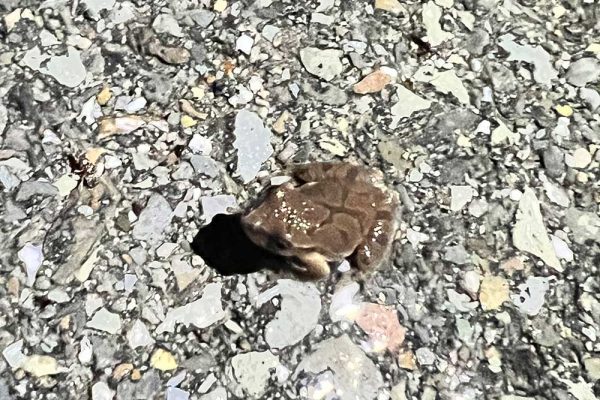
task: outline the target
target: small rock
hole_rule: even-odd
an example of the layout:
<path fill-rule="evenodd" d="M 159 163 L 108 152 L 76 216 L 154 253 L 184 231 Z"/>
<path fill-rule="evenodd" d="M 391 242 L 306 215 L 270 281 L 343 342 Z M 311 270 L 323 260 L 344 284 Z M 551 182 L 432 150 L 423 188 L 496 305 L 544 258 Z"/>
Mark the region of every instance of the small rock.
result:
<path fill-rule="evenodd" d="M 161 371 L 168 371 L 176 369 L 178 366 L 177 362 L 174 356 L 169 352 L 159 347 L 152 355 L 150 359 L 150 366 Z"/>
<path fill-rule="evenodd" d="M 236 41 L 236 50 L 238 50 L 246 54 L 246 55 L 250 55 L 254 41 L 250 36 L 243 34 Z"/>
<path fill-rule="evenodd" d="M 458 186 L 451 186 L 450 188 L 451 200 L 450 209 L 455 212 L 460 210 L 464 207 L 471 201 L 473 197 L 476 192 L 472 187 L 463 185 Z"/>
<path fill-rule="evenodd" d="M 240 110 L 236 116 L 234 134 L 236 138 L 233 145 L 237 150 L 238 163 L 236 172 L 240 174 L 245 184 L 250 182 L 256 175 L 265 161 L 270 157 L 273 152 L 273 148 L 270 143 L 271 139 L 271 131 L 265 127 L 260 117 L 256 114 L 247 110 Z"/>
<path fill-rule="evenodd" d="M 34 245 L 30 243 L 26 243 L 24 247 L 17 253 L 18 257 L 25 265 L 25 269 L 27 276 L 27 285 L 31 287 L 34 283 L 36 278 L 37 273 L 42 264 L 44 260 L 43 253 L 41 245 Z"/>
<path fill-rule="evenodd" d="M 361 305 L 360 310 L 356 318 L 356 322 L 358 326 L 370 336 L 373 351 L 377 352 L 387 348 L 390 352 L 395 352 L 404 341 L 406 329 L 400 325 L 396 311 L 392 308 L 373 303 L 365 303 Z"/>
<path fill-rule="evenodd" d="M 353 91 L 358 94 L 364 94 L 380 92 L 382 89 L 392 81 L 392 76 L 382 69 L 378 69 L 365 77 L 359 82 L 353 86 Z"/>
<path fill-rule="evenodd" d="M 126 336 L 130 347 L 134 349 L 140 347 L 144 347 L 152 345 L 155 343 L 146 326 L 142 321 L 138 319 L 133 324 L 131 328 L 128 332 Z"/>
<path fill-rule="evenodd" d="M 545 295 L 549 288 L 549 279 L 544 277 L 529 277 L 525 284 L 519 285 L 520 294 L 511 296 L 513 303 L 523 312 L 531 316 L 536 315 L 540 312 L 545 300 Z"/>
<path fill-rule="evenodd" d="M 132 235 L 134 239 L 147 241 L 152 244 L 157 243 L 163 237 L 163 233 L 170 224 L 172 216 L 172 210 L 166 199 L 161 194 L 152 194 L 148 201 L 146 206 L 141 212 L 133 230 Z"/>
<path fill-rule="evenodd" d="M 230 195 L 218 195 L 209 197 L 207 196 L 201 198 L 201 204 L 203 215 L 207 223 L 211 222 L 213 217 L 218 214 L 230 214 L 239 208 L 236 200 L 234 196 Z"/>
<path fill-rule="evenodd" d="M 91 392 L 92 400 L 113 400 L 115 392 L 104 382 L 100 381 L 95 383 L 92 388 Z"/>
<path fill-rule="evenodd" d="M 39 377 L 51 375 L 55 375 L 61 373 L 61 369 L 58 367 L 58 363 L 56 359 L 50 356 L 40 355 L 33 355 L 28 357 L 21 366 L 21 368 L 35 377 Z"/>
<path fill-rule="evenodd" d="M 252 352 L 236 355 L 231 360 L 231 364 L 233 371 L 233 376 L 239 385 L 243 392 L 247 394 L 250 398 L 261 398 L 265 391 L 270 377 L 270 370 L 279 366 L 279 358 L 268 351 L 262 352 Z"/>
<path fill-rule="evenodd" d="M 436 359 L 436 355 L 428 348 L 426 347 L 422 347 L 418 349 L 417 349 L 415 353 L 418 361 L 421 366 L 433 365 Z"/>
<path fill-rule="evenodd" d="M 308 72 L 326 81 L 330 81 L 342 73 L 343 67 L 341 60 L 342 53 L 340 50 L 330 49 L 321 50 L 321 49 L 313 47 L 308 47 L 300 50 L 300 58 L 304 66 Z"/>
<path fill-rule="evenodd" d="M 509 287 L 508 283 L 504 278 L 497 276 L 491 276 L 489 275 L 484 277 L 481 282 L 479 294 L 479 298 L 482 308 L 486 311 L 499 309 L 503 303 L 509 299 Z"/>
<path fill-rule="evenodd" d="M 272 348 L 282 348 L 293 345 L 301 340 L 313 330 L 317 324 L 321 308 L 320 294 L 313 283 L 303 282 L 286 279 L 279 279 L 276 286 L 260 294 L 256 304 L 259 306 L 277 295 L 281 296 L 281 309 L 276 313 L 275 318 L 266 325 L 264 334 L 266 343 Z"/>
<path fill-rule="evenodd" d="M 578 148 L 572 154 L 565 157 L 565 163 L 569 166 L 573 168 L 583 169 L 587 167 L 592 161 L 592 157 L 588 150 L 584 148 Z"/>
<path fill-rule="evenodd" d="M 567 82 L 578 87 L 585 87 L 588 83 L 597 81 L 600 76 L 600 61 L 594 58 L 586 57 L 587 58 L 582 58 L 572 63 L 567 71 L 566 76 Z"/>
<path fill-rule="evenodd" d="M 166 33 L 176 37 L 183 37 L 184 35 L 182 30 L 178 23 L 178 22 L 172 14 L 159 14 L 155 19 L 152 25 L 155 32 L 159 33 Z"/>
<path fill-rule="evenodd" d="M 396 15 L 401 14 L 407 15 L 405 7 L 397 0 L 375 0 L 375 9 L 379 9 L 384 10 Z"/>
<path fill-rule="evenodd" d="M 531 188 L 526 188 L 523 195 L 520 200 L 515 223 L 512 234 L 513 243 L 519 250 L 528 252 L 540 258 L 549 266 L 558 271 L 562 271 L 562 266 L 555 253 L 545 228 L 539 204 L 534 192 Z"/>
<path fill-rule="evenodd" d="M 163 321 L 156 329 L 157 334 L 165 332 L 174 332 L 175 324 L 183 324 L 186 326 L 193 325 L 201 330 L 221 320 L 225 317 L 225 313 L 222 308 L 221 295 L 222 284 L 211 283 L 204 288 L 202 295 L 199 299 L 180 307 L 170 309 Z"/>
<path fill-rule="evenodd" d="M 114 313 L 109 312 L 106 308 L 103 308 L 98 311 L 95 314 L 92 318 L 86 325 L 87 327 L 107 332 L 114 335 L 121 331 L 121 319 L 119 315 Z"/>

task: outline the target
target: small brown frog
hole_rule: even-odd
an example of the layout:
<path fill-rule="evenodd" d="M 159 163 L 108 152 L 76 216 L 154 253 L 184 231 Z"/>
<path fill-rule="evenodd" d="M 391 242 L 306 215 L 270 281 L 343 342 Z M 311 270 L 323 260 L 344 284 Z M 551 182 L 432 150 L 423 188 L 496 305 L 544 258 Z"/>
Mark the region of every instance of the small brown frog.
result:
<path fill-rule="evenodd" d="M 330 262 L 339 262 L 347 258 L 352 266 L 362 271 L 376 268 L 389 254 L 396 228 L 396 215 L 398 207 L 397 197 L 386 189 L 380 172 L 348 163 L 325 163 L 300 164 L 292 168 L 292 174 L 298 185 L 289 182 L 270 189 L 260 204 L 242 217 L 242 226 L 250 240 L 259 246 L 281 256 L 289 257 L 297 274 L 306 279 L 319 279 L 330 274 Z"/>

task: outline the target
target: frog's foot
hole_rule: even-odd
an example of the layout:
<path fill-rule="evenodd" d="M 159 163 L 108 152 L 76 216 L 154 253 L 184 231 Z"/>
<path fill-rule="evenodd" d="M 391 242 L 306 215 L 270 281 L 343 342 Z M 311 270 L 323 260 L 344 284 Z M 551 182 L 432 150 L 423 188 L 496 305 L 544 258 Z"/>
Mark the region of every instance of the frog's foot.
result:
<path fill-rule="evenodd" d="M 294 269 L 295 273 L 305 280 L 317 280 L 325 277 L 330 274 L 330 267 L 326 258 L 322 255 L 316 252 L 310 252 L 297 256 L 298 262 L 297 268 Z"/>

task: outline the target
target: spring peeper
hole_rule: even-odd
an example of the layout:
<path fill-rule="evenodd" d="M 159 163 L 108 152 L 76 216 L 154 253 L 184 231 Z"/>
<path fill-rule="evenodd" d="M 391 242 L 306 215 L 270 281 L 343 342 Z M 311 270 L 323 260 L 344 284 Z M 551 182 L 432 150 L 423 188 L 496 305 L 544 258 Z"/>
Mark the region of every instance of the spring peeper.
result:
<path fill-rule="evenodd" d="M 353 267 L 363 271 L 377 268 L 389 254 L 396 228 L 396 213 L 399 205 L 396 196 L 385 188 L 381 172 L 348 163 L 311 163 L 294 166 L 291 173 L 297 184 L 288 182 L 270 189 L 262 201 L 242 217 L 242 227 L 251 241 L 277 255 L 289 257 L 296 273 L 307 279 L 318 279 L 330 274 L 330 264 L 348 259 Z"/>

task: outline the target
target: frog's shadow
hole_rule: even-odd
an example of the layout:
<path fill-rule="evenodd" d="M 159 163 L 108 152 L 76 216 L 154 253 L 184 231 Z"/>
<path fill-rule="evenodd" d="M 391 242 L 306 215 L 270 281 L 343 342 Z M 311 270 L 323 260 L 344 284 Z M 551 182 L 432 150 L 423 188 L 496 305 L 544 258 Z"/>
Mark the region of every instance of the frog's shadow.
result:
<path fill-rule="evenodd" d="M 199 230 L 191 245 L 193 251 L 200 256 L 208 265 L 222 275 L 249 274 L 267 268 L 275 271 L 279 271 L 289 265 L 289 259 L 271 253 L 256 245 L 247 237 L 242 228 L 241 221 L 241 214 L 219 214 L 214 216 L 210 223 Z"/>

